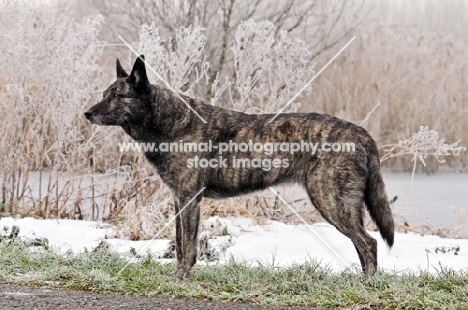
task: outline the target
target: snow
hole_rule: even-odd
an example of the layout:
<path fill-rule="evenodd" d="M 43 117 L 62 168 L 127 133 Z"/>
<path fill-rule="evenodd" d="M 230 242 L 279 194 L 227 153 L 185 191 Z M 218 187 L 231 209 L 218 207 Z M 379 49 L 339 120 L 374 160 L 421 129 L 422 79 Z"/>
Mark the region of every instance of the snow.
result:
<path fill-rule="evenodd" d="M 309 229 L 315 230 L 349 265 L 360 263 L 357 254 L 351 241 L 339 232 L 332 226 L 326 223 L 319 223 L 308 227 L 304 225 L 291 226 L 273 221 L 270 225 L 244 227 L 250 233 L 243 233 L 228 250 L 236 259 L 243 259 L 250 261 L 260 260 L 265 262 L 274 262 L 279 266 L 285 266 L 295 263 L 303 263 L 308 260 L 314 259 L 319 261 L 335 270 L 341 270 L 345 268 L 341 259 L 332 253 Z M 396 233 L 394 246 L 390 251 L 378 232 L 369 232 L 370 235 L 378 241 L 378 262 L 380 267 L 392 270 L 406 270 L 417 271 L 421 269 L 432 272 L 441 266 L 448 267 L 458 270 L 466 268 L 468 261 L 468 240 L 456 239 L 445 239 L 435 236 L 422 236 L 411 233 Z M 455 247 L 461 247 L 457 255 L 452 251 L 444 254 L 435 252 L 435 248 L 448 250 Z"/>
<path fill-rule="evenodd" d="M 296 263 L 300 264 L 307 261 L 316 260 L 336 271 L 343 270 L 347 265 L 360 264 L 352 242 L 327 223 L 320 223 L 308 226 L 304 225 L 287 225 L 279 222 L 269 221 L 260 225 L 252 219 L 238 218 L 222 219 L 212 218 L 202 224 L 209 226 L 211 222 L 217 221 L 233 235 L 216 237 L 211 242 L 212 246 L 228 248 L 220 258 L 220 263 L 232 257 L 237 261 L 253 265 L 260 263 L 283 267 Z M 468 239 L 445 239 L 435 236 L 422 236 L 411 233 L 396 233 L 394 246 L 390 251 L 377 231 L 368 233 L 378 241 L 378 265 L 388 270 L 409 271 L 425 270 L 429 272 L 435 272 L 443 267 L 459 270 L 465 269 L 468 264 Z M 91 250 L 104 240 L 109 227 L 98 222 L 65 220 L 39 220 L 31 218 L 16 219 L 3 217 L 0 221 L 0 227 L 16 225 L 20 227 L 20 235 L 32 238 L 39 237 L 47 238 L 51 247 L 62 254 L 69 250 L 75 253 L 83 252 L 85 248 Z M 130 258 L 128 251 L 132 247 L 144 254 L 148 250 L 153 253 L 160 253 L 166 249 L 169 240 L 137 241 L 118 239 L 106 239 L 112 249 Z M 335 254 L 311 231 L 313 230 L 322 237 L 340 257 Z"/>

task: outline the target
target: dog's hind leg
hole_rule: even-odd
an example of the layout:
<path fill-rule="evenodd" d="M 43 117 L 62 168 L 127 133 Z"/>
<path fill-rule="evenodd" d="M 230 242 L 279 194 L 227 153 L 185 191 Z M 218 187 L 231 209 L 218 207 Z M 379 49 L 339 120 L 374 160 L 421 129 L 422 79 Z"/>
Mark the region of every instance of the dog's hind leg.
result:
<path fill-rule="evenodd" d="M 307 191 L 311 200 L 315 207 L 326 220 L 335 227 L 352 241 L 356 249 L 364 272 L 367 278 L 375 274 L 377 267 L 377 241 L 367 234 L 365 230 L 363 221 L 364 203 L 364 183 L 356 180 L 352 181 L 341 178 L 328 178 L 325 180 L 309 180 L 306 186 Z M 332 181 L 339 180 L 336 182 Z"/>

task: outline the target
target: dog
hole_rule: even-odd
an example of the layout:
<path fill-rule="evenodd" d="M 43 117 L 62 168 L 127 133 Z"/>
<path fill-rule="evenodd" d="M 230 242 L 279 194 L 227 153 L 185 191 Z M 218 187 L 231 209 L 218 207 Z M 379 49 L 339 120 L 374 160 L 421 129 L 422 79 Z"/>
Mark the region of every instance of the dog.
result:
<path fill-rule="evenodd" d="M 84 113 L 91 124 L 110 126 L 119 126 L 138 143 L 150 143 L 161 146 L 167 143 L 173 146 L 180 146 L 178 151 L 146 151 L 145 156 L 155 168 L 163 182 L 170 188 L 175 202 L 176 220 L 176 267 L 171 276 L 182 279 L 188 276 L 197 258 L 197 244 L 200 216 L 200 202 L 202 197 L 215 198 L 231 197 L 249 193 L 284 183 L 297 183 L 304 187 L 313 205 L 325 219 L 351 240 L 355 247 L 364 273 L 367 278 L 375 274 L 377 267 L 377 241 L 366 232 L 364 226 L 365 206 L 389 247 L 394 244 L 394 222 L 380 168 L 379 152 L 376 143 L 365 129 L 352 123 L 326 114 L 308 113 L 296 113 L 280 114 L 272 122 L 273 114 L 248 114 L 229 110 L 204 103 L 201 99 L 195 99 L 149 83 L 143 54 L 136 59 L 130 75 L 124 70 L 118 59 L 116 63 L 117 79 L 104 92 L 102 100 Z M 347 144 L 354 145 L 354 151 L 348 152 L 313 152 L 308 151 L 292 152 L 292 144 L 297 149 L 298 140 L 305 149 L 306 141 L 313 141 L 324 146 Z M 182 143 L 209 144 L 213 146 L 221 146 L 224 151 L 221 156 L 220 147 L 187 150 Z M 275 147 L 274 151 L 265 152 L 267 145 Z M 265 145 L 263 152 L 258 150 Z"/>

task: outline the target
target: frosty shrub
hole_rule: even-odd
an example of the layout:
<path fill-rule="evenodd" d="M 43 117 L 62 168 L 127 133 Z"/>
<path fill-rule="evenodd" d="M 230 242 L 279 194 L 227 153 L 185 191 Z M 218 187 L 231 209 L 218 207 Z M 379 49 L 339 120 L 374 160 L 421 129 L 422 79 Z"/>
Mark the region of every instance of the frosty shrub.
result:
<path fill-rule="evenodd" d="M 146 60 L 158 74 L 155 74 L 152 70 L 148 70 L 148 75 L 153 84 L 160 84 L 165 88 L 165 83 L 159 79 L 158 75 L 164 79 L 174 90 L 178 91 L 190 96 L 196 96 L 193 88 L 202 81 L 206 81 L 208 77 L 209 64 L 204 56 L 205 36 L 205 29 L 200 27 L 182 27 L 175 30 L 175 38 L 169 37 L 166 42 L 160 35 L 159 30 L 155 23 L 142 25 L 139 35 L 140 39 L 138 46 L 139 53 L 144 54 Z"/>
<path fill-rule="evenodd" d="M 51 7 L 28 1 L 1 1 L 0 6 L 0 42 L 0 108 L 3 112 L 0 116 L 1 129 L 0 140 L 0 163 L 0 178 L 3 189 L 2 203 L 7 210 L 26 196 L 28 189 L 27 183 L 30 170 L 69 171 L 81 171 L 87 165 L 89 152 L 88 137 L 82 112 L 96 89 L 96 82 L 101 69 L 96 62 L 102 52 L 102 44 L 97 37 L 103 19 L 100 15 L 87 17 L 80 21 L 74 21 L 72 17 Z M 44 184 L 44 192 L 52 189 L 51 179 L 48 184 Z"/>
<path fill-rule="evenodd" d="M 0 210 L 8 214 L 37 216 L 42 218 L 109 219 L 117 216 L 129 205 L 145 205 L 160 187 L 153 169 L 143 159 L 141 154 L 120 154 L 116 144 L 125 137 L 119 128 L 91 126 L 82 115 L 87 106 L 95 104 L 102 95 L 102 90 L 97 88 L 101 83 L 101 67 L 97 64 L 105 43 L 97 38 L 103 20 L 101 16 L 89 16 L 78 22 L 67 13 L 45 5 L 22 1 L 0 2 L 0 24 L 2 31 L 0 35 L 0 106 L 4 112 L 0 115 L 1 127 L 0 142 L 1 154 L 0 181 L 1 187 Z"/>
<path fill-rule="evenodd" d="M 327 50 L 332 49 L 343 40 L 348 40 L 350 33 L 368 23 L 369 16 L 375 13 L 379 17 L 378 5 L 374 1 L 364 0 L 345 1 L 339 0 L 278 0 L 273 2 L 269 0 L 238 0 L 216 1 L 208 0 L 186 1 L 146 1 L 136 4 L 132 1 L 126 0 L 121 1 L 105 0 L 96 1 L 90 0 L 80 0 L 77 4 L 82 14 L 89 12 L 101 12 L 110 22 L 103 26 L 102 36 L 110 42 L 119 42 L 118 35 L 128 38 L 137 38 L 142 23 L 155 22 L 164 37 L 176 37 L 176 33 L 180 27 L 201 27 L 205 28 L 206 41 L 204 51 L 210 61 L 209 86 L 215 81 L 217 75 L 233 77 L 233 66 L 232 43 L 241 23 L 250 19 L 257 21 L 268 20 L 275 25 L 276 36 L 282 30 L 288 31 L 292 36 L 305 38 L 310 46 L 310 53 L 313 58 Z M 203 89 L 199 83 L 198 95 L 212 98 L 209 88 Z"/>
<path fill-rule="evenodd" d="M 466 147 L 459 146 L 461 139 L 451 144 L 447 144 L 444 139 L 439 139 L 439 134 L 436 130 L 431 130 L 426 126 L 421 126 L 419 131 L 406 140 L 402 140 L 395 144 L 389 144 L 378 147 L 383 150 L 385 154 L 381 158 L 381 163 L 391 158 L 408 155 L 412 155 L 413 166 L 412 177 L 413 179 L 418 159 L 425 167 L 425 159 L 429 156 L 433 156 L 440 164 L 445 162 L 444 156 L 459 156 L 462 151 L 466 151 Z"/>
<path fill-rule="evenodd" d="M 459 156 L 461 151 L 466 151 L 466 147 L 459 146 L 459 143 L 463 140 L 459 140 L 451 144 L 447 144 L 444 139 L 439 139 L 439 134 L 436 130 L 431 130 L 426 126 L 421 126 L 419 131 L 406 140 L 399 141 L 397 144 L 380 146 L 380 148 L 389 148 L 384 150 L 385 154 L 381 158 L 381 162 L 394 157 L 406 155 L 412 155 L 415 163 L 419 160 L 424 166 L 425 164 L 424 159 L 428 156 L 434 156 L 439 163 L 444 163 L 446 160 L 440 157 L 445 156 Z"/>
<path fill-rule="evenodd" d="M 252 20 L 247 20 L 239 25 L 231 49 L 233 58 L 234 70 L 234 81 L 225 76 L 222 83 L 218 77 L 211 86 L 212 92 L 212 97 L 207 99 L 210 103 L 239 111 L 251 113 L 273 113 L 285 106 L 288 102 L 314 75 L 313 64 L 310 63 L 310 49 L 306 42 L 299 39 L 291 39 L 286 31 L 280 31 L 269 21 L 256 22 Z M 210 66 L 204 53 L 204 48 L 206 40 L 204 27 L 181 27 L 175 30 L 175 38 L 162 38 L 158 27 L 153 23 L 142 25 L 140 32 L 140 41 L 138 45 L 138 52 L 145 55 L 146 60 L 158 74 L 148 70 L 148 74 L 152 83 L 165 85 L 158 76 L 162 77 L 175 90 L 191 96 L 197 96 L 196 86 L 208 82 L 208 74 Z M 298 102 L 292 102 L 284 112 L 295 112 L 300 106 Z M 300 97 L 310 93 L 310 86 L 302 92 Z"/>
<path fill-rule="evenodd" d="M 59 14 L 55 9 L 33 4 L 21 5 L 15 2 L 2 3 L 0 23 L 1 27 L 0 76 L 3 84 L 0 96 L 0 104 L 3 111 L 7 112 L 0 115 L 4 130 L 0 138 L 2 169 L 16 170 L 18 162 L 23 162 L 33 169 L 37 169 L 42 166 L 50 167 L 54 161 L 64 165 L 63 159 L 74 164 L 87 160 L 80 145 L 75 142 L 85 140 L 85 134 L 81 131 L 84 120 L 81 115 L 96 86 L 95 81 L 101 69 L 96 62 L 101 53 L 102 45 L 97 39 L 98 31 L 103 20 L 101 16 L 89 17 L 78 23 L 65 14 Z"/>
<path fill-rule="evenodd" d="M 134 202 L 127 203 L 125 206 L 125 211 L 121 213 L 123 220 L 118 222 L 113 227 L 111 231 L 106 235 L 106 238 L 120 238 L 134 240 L 147 240 L 154 237 L 163 238 L 173 237 L 175 233 L 175 225 L 169 225 L 166 229 L 162 229 L 167 224 L 169 219 L 173 217 L 174 213 L 174 207 L 171 199 L 166 190 L 162 189 L 157 191 L 152 196 L 152 200 L 143 205 L 140 205 Z M 154 235 L 159 232 L 157 236 Z"/>
<path fill-rule="evenodd" d="M 314 75 L 313 66 L 310 62 L 310 49 L 306 42 L 299 39 L 291 39 L 286 31 L 279 31 L 278 36 L 276 27 L 269 21 L 257 22 L 250 20 L 241 23 L 235 35 L 232 50 L 234 58 L 235 82 L 234 94 L 231 101 L 232 107 L 236 110 L 251 113 L 275 113 L 286 105 Z M 298 102 L 293 102 L 283 112 L 295 112 L 300 106 Z M 300 97 L 311 92 L 310 86 L 301 93 Z"/>

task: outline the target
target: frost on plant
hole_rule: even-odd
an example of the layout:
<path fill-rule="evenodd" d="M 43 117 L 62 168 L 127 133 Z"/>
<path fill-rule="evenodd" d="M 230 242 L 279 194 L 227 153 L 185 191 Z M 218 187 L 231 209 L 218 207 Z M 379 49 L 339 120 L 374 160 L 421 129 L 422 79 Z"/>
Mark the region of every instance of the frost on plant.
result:
<path fill-rule="evenodd" d="M 274 113 L 286 105 L 314 75 L 313 66 L 310 62 L 311 57 L 309 45 L 302 40 L 290 38 L 286 31 L 280 31 L 278 36 L 275 36 L 276 28 L 270 21 L 257 22 L 249 20 L 241 23 L 236 33 L 232 49 L 234 58 L 235 82 L 235 94 L 232 101 L 233 108 L 238 111 L 254 113 Z M 293 102 L 284 112 L 295 112 L 301 105 L 297 102 Z M 312 88 L 307 88 L 300 97 L 310 92 Z"/>
<path fill-rule="evenodd" d="M 97 36 L 103 20 L 102 16 L 88 17 L 81 22 L 75 22 L 66 13 L 60 14 L 54 9 L 44 6 L 8 4 L 2 3 L 0 24 L 1 30 L 0 37 L 2 44 L 0 55 L 0 76 L 5 78 L 5 91 L 0 94 L 0 105 L 4 111 L 10 111 L 0 116 L 0 121 L 8 128 L 0 138 L 0 144 L 5 152 L 1 152 L 9 158 L 2 158 L 4 164 L 14 158 L 26 156 L 31 166 L 36 168 L 42 164 L 46 166 L 52 162 L 56 151 L 60 154 L 56 161 L 71 154 L 78 158 L 81 152 L 76 141 L 85 139 L 79 124 L 84 121 L 80 116 L 96 86 L 95 81 L 101 69 L 96 62 L 102 52 L 102 45 Z M 17 148 L 7 147 L 15 144 Z"/>
<path fill-rule="evenodd" d="M 233 44 L 232 51 L 234 71 L 234 81 L 230 81 L 227 76 L 222 83 L 217 75 L 210 89 L 211 104 L 219 104 L 224 100 L 228 103 L 225 107 L 245 112 L 256 113 L 272 113 L 277 111 L 285 105 L 314 76 L 313 66 L 310 62 L 311 56 L 309 46 L 302 40 L 290 38 L 286 31 L 280 31 L 276 36 L 277 28 L 269 21 L 256 22 L 252 20 L 242 22 L 237 30 Z M 140 41 L 137 47 L 140 53 L 145 54 L 146 60 L 158 74 L 176 90 L 192 96 L 196 95 L 195 88 L 203 89 L 202 82 L 208 80 L 209 64 L 204 54 L 205 39 L 205 29 L 200 27 L 181 27 L 176 30 L 174 38 L 169 38 L 166 42 L 161 36 L 156 23 L 142 25 L 140 32 Z M 293 112 L 298 110 L 299 103 L 294 101 L 285 112 Z M 148 70 L 151 79 L 154 83 L 161 84 L 157 75 Z M 302 95 L 309 93 L 312 88 L 307 88 Z M 201 91 L 197 95 L 204 95 Z"/>
<path fill-rule="evenodd" d="M 431 130 L 426 126 L 421 126 L 419 131 L 409 138 L 409 139 L 401 141 L 397 144 L 385 145 L 378 147 L 384 149 L 385 154 L 381 157 L 380 161 L 382 162 L 390 158 L 407 155 L 412 155 L 413 166 L 411 188 L 413 183 L 416 166 L 418 159 L 425 167 L 425 159 L 429 155 L 434 156 L 439 163 L 445 162 L 445 159 L 438 158 L 441 156 L 447 156 L 451 155 L 458 156 L 461 151 L 465 151 L 467 147 L 459 146 L 457 145 L 462 141 L 459 140 L 452 144 L 447 144 L 444 139 L 439 139 L 439 134 L 435 130 Z"/>
<path fill-rule="evenodd" d="M 143 240 L 150 239 L 154 237 L 170 237 L 174 234 L 175 226 L 164 227 L 167 223 L 174 215 L 174 208 L 168 187 L 164 186 L 147 197 L 151 197 L 151 201 L 146 203 L 137 200 L 125 201 L 125 209 L 122 213 L 123 216 L 121 220 L 106 236 L 108 238 L 118 238 L 134 240 Z"/>
<path fill-rule="evenodd" d="M 82 113 L 89 100 L 93 98 L 100 77 L 101 69 L 97 62 L 102 52 L 103 44 L 97 37 L 104 17 L 98 15 L 76 20 L 70 15 L 50 6 L 29 1 L 1 1 L 0 6 L 0 73 L 0 109 L 5 112 L 0 115 L 2 130 L 0 137 L 0 160 L 2 164 L 0 171 L 3 189 L 2 194 L 6 209 L 15 212 L 18 205 L 25 201 L 31 190 L 28 184 L 30 172 L 35 170 L 73 173 L 82 170 L 88 164 L 90 145 L 89 134 Z M 59 196 L 57 183 L 54 190 L 50 177 L 48 183 L 39 181 L 43 187 L 39 189 L 39 200 L 35 197 L 28 200 L 36 206 L 41 205 L 44 195 L 50 203 Z M 50 197 L 52 190 L 56 193 L 54 198 Z M 63 205 L 56 203 L 55 210 Z"/>
<path fill-rule="evenodd" d="M 145 24 L 141 27 L 138 48 L 139 53 L 144 54 L 147 62 L 171 87 L 188 95 L 195 96 L 193 89 L 197 84 L 208 78 L 209 63 L 206 61 L 204 53 L 205 39 L 205 29 L 201 27 L 180 27 L 175 32 L 175 38 L 168 38 L 167 42 L 160 37 L 159 29 L 154 22 L 151 25 Z M 148 74 L 152 83 L 164 86 L 156 75 L 149 69 Z"/>
<path fill-rule="evenodd" d="M 446 161 L 440 156 L 448 156 L 452 155 L 459 156 L 461 151 L 465 151 L 466 147 L 457 145 L 463 140 L 459 140 L 452 144 L 447 144 L 444 139 L 439 139 L 439 135 L 437 131 L 431 130 L 426 126 L 421 126 L 419 131 L 409 138 L 409 139 L 401 141 L 397 144 L 383 146 L 380 148 L 389 147 L 388 149 L 384 149 L 385 155 L 382 156 L 381 161 L 382 162 L 390 158 L 406 155 L 412 155 L 413 157 L 412 161 L 417 161 L 418 159 L 425 165 L 424 159 L 429 155 L 434 156 L 439 163 L 443 163 Z"/>

